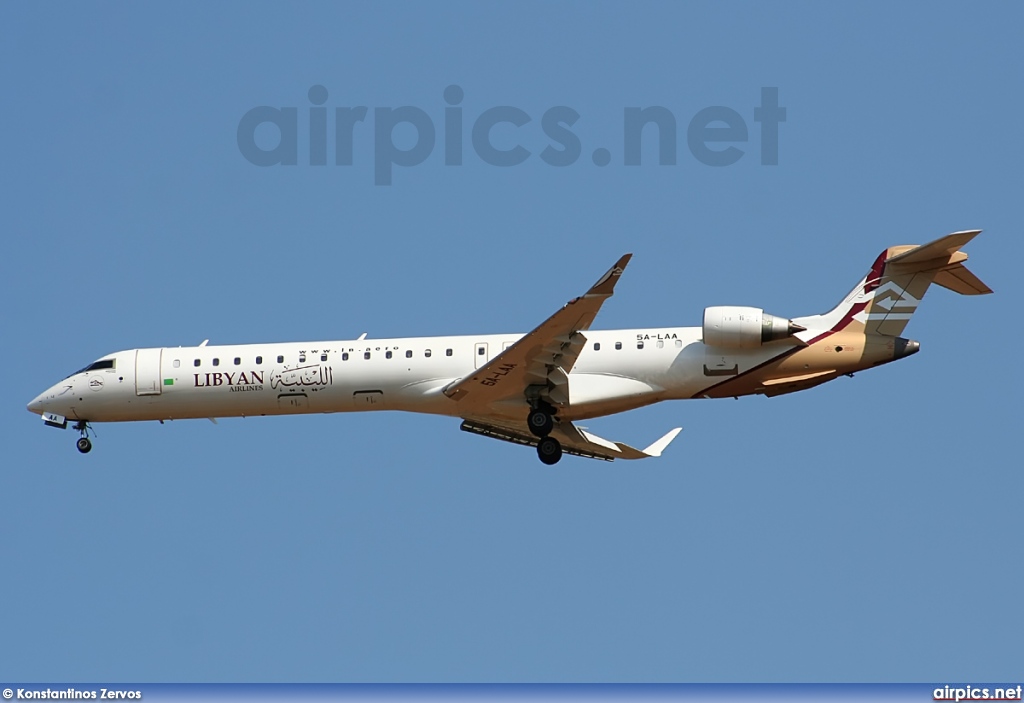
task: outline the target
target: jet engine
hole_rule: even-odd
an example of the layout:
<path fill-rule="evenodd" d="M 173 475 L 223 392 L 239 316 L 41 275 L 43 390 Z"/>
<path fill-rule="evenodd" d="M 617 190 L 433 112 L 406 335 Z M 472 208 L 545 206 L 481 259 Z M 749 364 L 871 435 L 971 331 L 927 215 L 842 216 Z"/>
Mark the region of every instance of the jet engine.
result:
<path fill-rule="evenodd" d="M 734 306 L 716 306 L 705 308 L 703 320 L 703 344 L 710 346 L 729 348 L 756 348 L 771 341 L 783 339 L 806 328 L 786 319 L 773 316 L 757 308 Z"/>

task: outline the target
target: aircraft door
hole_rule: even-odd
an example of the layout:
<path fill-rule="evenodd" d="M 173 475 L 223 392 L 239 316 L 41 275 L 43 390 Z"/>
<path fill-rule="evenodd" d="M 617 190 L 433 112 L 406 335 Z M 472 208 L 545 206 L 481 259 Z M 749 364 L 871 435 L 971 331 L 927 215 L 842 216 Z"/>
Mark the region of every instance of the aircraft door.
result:
<path fill-rule="evenodd" d="M 480 343 L 476 343 L 474 351 L 474 360 L 475 368 L 479 368 L 485 365 L 489 361 L 488 350 L 488 343 L 484 342 Z"/>
<path fill-rule="evenodd" d="M 155 349 L 137 349 L 136 354 L 135 372 L 136 394 L 140 396 L 149 395 L 160 395 L 162 387 L 161 376 L 162 348 Z"/>

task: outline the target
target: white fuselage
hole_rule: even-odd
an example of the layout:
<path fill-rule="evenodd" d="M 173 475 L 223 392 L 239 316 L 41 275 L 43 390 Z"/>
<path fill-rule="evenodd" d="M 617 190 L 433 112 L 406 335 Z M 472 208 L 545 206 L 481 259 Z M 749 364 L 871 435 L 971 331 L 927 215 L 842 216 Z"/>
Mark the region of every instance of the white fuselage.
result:
<path fill-rule="evenodd" d="M 185 347 L 129 350 L 108 355 L 92 366 L 113 361 L 113 367 L 79 371 L 44 392 L 28 406 L 34 413 L 48 412 L 88 422 L 132 421 L 380 410 L 396 410 L 467 417 L 479 412 L 520 420 L 528 406 L 526 397 L 499 407 L 477 408 L 470 402 L 453 400 L 441 392 L 448 384 L 473 372 L 522 337 L 521 333 L 488 335 Z M 608 415 L 668 399 L 699 397 L 701 391 L 722 380 L 705 373 L 708 364 L 733 367 L 741 373 L 798 346 L 795 341 L 776 342 L 754 350 L 713 351 L 701 343 L 701 327 L 586 331 L 587 342 L 569 376 L 570 403 L 559 415 L 568 420 Z"/>
<path fill-rule="evenodd" d="M 90 452 L 89 423 L 382 410 L 394 410 L 462 417 L 461 430 L 535 448 L 542 463 L 555 464 L 564 452 L 598 460 L 635 459 L 659 456 L 681 429 L 674 428 L 644 449 L 600 438 L 575 425 L 574 421 L 617 413 L 669 399 L 731 397 L 754 394 L 773 396 L 809 389 L 839 377 L 909 356 L 920 349 L 918 342 L 899 337 L 932 281 L 967 295 L 992 292 L 962 265 L 967 255 L 958 250 L 979 232 L 973 230 L 950 234 L 926 245 L 891 247 L 878 256 L 867 275 L 829 313 L 786 319 L 746 305 L 705 307 L 702 326 L 598 331 L 590 328 L 632 256 L 625 253 L 585 294 L 572 299 L 527 334 L 508 334 L 339 341 L 133 349 L 106 356 L 41 393 L 27 407 L 48 425 L 65 428 L 73 421 L 80 453 Z"/>

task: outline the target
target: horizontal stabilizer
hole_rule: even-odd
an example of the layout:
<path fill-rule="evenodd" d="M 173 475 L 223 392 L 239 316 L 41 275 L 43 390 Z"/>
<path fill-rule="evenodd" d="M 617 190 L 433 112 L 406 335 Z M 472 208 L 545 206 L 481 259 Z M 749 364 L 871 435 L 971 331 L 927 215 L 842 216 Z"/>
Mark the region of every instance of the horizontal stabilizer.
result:
<path fill-rule="evenodd" d="M 992 293 L 991 289 L 963 265 L 968 256 L 959 250 L 981 232 L 978 230 L 970 230 L 947 235 L 928 244 L 912 247 L 897 247 L 900 252 L 886 259 L 886 272 L 893 274 L 932 271 L 936 272 L 931 282 L 964 295 L 976 295 Z"/>
<path fill-rule="evenodd" d="M 933 282 L 952 291 L 965 295 L 974 295 L 989 294 L 994 292 L 960 262 L 938 273 Z"/>
<path fill-rule="evenodd" d="M 949 260 L 952 256 L 981 232 L 981 230 L 970 230 L 950 234 L 924 245 L 918 245 L 886 259 L 886 264 L 918 264 L 933 261 L 939 259 Z"/>

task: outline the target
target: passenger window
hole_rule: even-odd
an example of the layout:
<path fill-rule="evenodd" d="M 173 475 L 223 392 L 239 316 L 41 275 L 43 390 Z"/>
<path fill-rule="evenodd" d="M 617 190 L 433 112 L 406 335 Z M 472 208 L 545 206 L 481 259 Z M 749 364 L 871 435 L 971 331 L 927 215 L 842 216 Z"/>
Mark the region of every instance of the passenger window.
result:
<path fill-rule="evenodd" d="M 393 355 L 391 350 L 387 351 L 386 350 L 385 356 L 387 359 L 391 359 Z"/>
<path fill-rule="evenodd" d="M 299 358 L 299 363 L 303 363 L 306 361 L 306 357 L 304 353 L 300 353 Z"/>
<path fill-rule="evenodd" d="M 675 342 L 675 347 L 677 348 L 681 348 L 682 346 L 682 340 L 676 339 Z"/>
<path fill-rule="evenodd" d="M 658 340 L 656 346 L 659 348 L 663 348 L 664 346 L 664 341 L 662 340 Z"/>
<path fill-rule="evenodd" d="M 235 357 L 234 360 L 234 365 L 240 365 L 241 361 L 240 357 Z"/>
<path fill-rule="evenodd" d="M 219 358 L 214 358 L 212 361 L 213 366 L 219 366 Z"/>
<path fill-rule="evenodd" d="M 282 355 L 278 355 L 277 358 L 277 363 L 283 363 L 284 361 L 284 356 Z"/>
<path fill-rule="evenodd" d="M 637 349 L 642 349 L 644 348 L 644 344 L 642 341 L 638 341 L 637 345 Z"/>
<path fill-rule="evenodd" d="M 453 354 L 453 350 L 449 348 L 447 349 L 446 350 L 446 356 L 451 357 Z"/>
<path fill-rule="evenodd" d="M 346 361 L 349 359 L 349 355 L 348 352 L 343 352 L 341 357 L 342 359 L 342 361 Z"/>
<path fill-rule="evenodd" d="M 175 368 L 179 368 L 180 366 L 180 360 L 175 359 L 173 362 L 173 367 Z"/>
<path fill-rule="evenodd" d="M 199 367 L 201 362 L 200 361 L 198 358 L 194 360 L 194 365 L 195 367 Z"/>
<path fill-rule="evenodd" d="M 261 365 L 263 360 L 262 357 L 263 356 L 257 356 L 255 359 L 256 366 L 257 365 Z"/>
<path fill-rule="evenodd" d="M 622 348 L 622 343 L 620 342 L 616 342 L 615 345 L 615 349 L 617 350 L 621 350 Z"/>
<path fill-rule="evenodd" d="M 371 352 L 368 351 L 364 353 L 364 358 L 365 360 L 369 360 L 371 357 Z"/>
<path fill-rule="evenodd" d="M 595 342 L 593 346 L 593 348 L 595 351 L 599 351 L 601 346 L 599 342 Z"/>
<path fill-rule="evenodd" d="M 431 351 L 430 349 L 426 349 L 425 352 L 425 357 L 431 357 Z"/>
<path fill-rule="evenodd" d="M 328 357 L 329 356 L 325 353 L 323 354 L 321 354 L 321 360 L 322 362 L 326 362 Z"/>
<path fill-rule="evenodd" d="M 407 350 L 405 355 L 407 359 L 408 358 L 411 358 L 413 355 L 413 353 L 411 349 L 409 350 Z"/>

